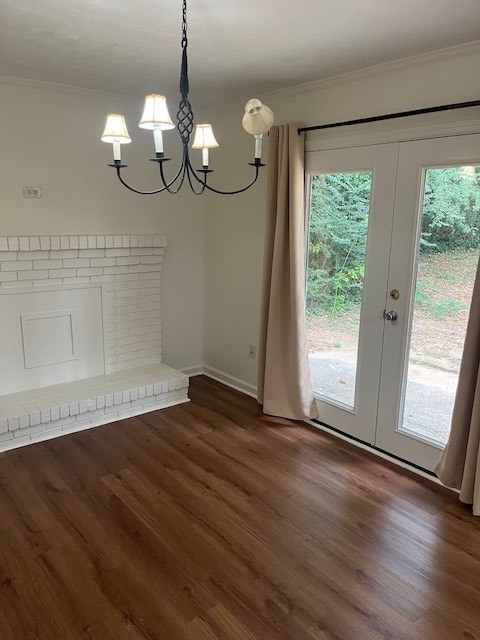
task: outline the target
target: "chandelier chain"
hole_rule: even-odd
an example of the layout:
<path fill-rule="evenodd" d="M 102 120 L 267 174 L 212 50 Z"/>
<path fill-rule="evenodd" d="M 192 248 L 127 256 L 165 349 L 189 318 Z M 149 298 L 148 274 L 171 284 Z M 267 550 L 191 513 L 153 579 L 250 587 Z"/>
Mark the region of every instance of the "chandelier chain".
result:
<path fill-rule="evenodd" d="M 187 18 L 187 1 L 183 0 L 182 38 L 181 42 L 182 46 L 182 59 L 180 81 L 180 89 L 181 99 L 178 106 L 177 117 L 177 129 L 184 145 L 189 143 L 194 127 L 194 117 L 191 105 L 188 96 L 189 90 L 188 67 L 188 59 Z"/>
<path fill-rule="evenodd" d="M 186 0 L 183 0 L 182 11 L 182 34 L 181 45 L 184 50 L 188 44 L 187 31 L 187 4 Z"/>

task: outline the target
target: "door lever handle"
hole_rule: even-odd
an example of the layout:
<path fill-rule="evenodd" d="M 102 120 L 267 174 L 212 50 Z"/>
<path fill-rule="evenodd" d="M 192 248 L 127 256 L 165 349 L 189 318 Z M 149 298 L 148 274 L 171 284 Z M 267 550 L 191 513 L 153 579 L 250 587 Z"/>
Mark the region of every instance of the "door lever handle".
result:
<path fill-rule="evenodd" d="M 397 320 L 398 319 L 398 315 L 396 311 L 392 310 L 388 311 L 384 310 L 383 315 L 384 319 L 392 322 Z"/>

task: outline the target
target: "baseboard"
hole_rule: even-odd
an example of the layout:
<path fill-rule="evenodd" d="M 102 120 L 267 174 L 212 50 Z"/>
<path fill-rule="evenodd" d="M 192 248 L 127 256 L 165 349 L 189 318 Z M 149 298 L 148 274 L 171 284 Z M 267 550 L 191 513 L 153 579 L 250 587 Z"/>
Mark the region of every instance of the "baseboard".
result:
<path fill-rule="evenodd" d="M 232 376 L 227 373 L 212 367 L 205 365 L 203 368 L 203 374 L 212 379 L 222 383 L 231 388 L 241 392 L 256 399 L 257 397 L 257 390 L 255 386 L 242 380 Z"/>
<path fill-rule="evenodd" d="M 203 375 L 205 373 L 203 365 L 193 365 L 195 366 L 185 367 L 179 370 L 183 371 L 182 372 L 190 377 L 194 377 L 199 375 Z"/>
<path fill-rule="evenodd" d="M 194 377 L 200 375 L 204 375 L 212 379 L 222 383 L 231 388 L 241 392 L 256 399 L 257 397 L 257 390 L 255 386 L 250 384 L 227 373 L 207 365 L 198 365 L 196 366 L 186 367 L 181 369 L 182 372 L 190 377 Z"/>

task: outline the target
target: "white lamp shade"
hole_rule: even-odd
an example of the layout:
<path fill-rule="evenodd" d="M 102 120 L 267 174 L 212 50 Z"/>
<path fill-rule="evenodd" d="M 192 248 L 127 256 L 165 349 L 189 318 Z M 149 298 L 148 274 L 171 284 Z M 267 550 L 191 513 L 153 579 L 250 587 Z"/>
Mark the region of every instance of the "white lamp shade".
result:
<path fill-rule="evenodd" d="M 144 110 L 139 125 L 140 128 L 145 129 L 152 130 L 156 129 L 167 130 L 175 128 L 175 126 L 171 119 L 169 114 L 165 96 L 154 94 L 146 96 Z"/>
<path fill-rule="evenodd" d="M 256 98 L 253 98 L 246 103 L 245 108 L 245 112 L 242 119 L 242 126 L 249 134 L 256 135 L 261 135 L 266 133 L 270 129 L 274 122 L 274 115 L 271 109 Z"/>
<path fill-rule="evenodd" d="M 195 133 L 194 140 L 192 146 L 193 149 L 214 148 L 218 147 L 220 145 L 215 138 L 211 124 L 197 124 L 195 129 Z"/>
<path fill-rule="evenodd" d="M 120 114 L 109 114 L 107 117 L 106 125 L 103 133 L 101 139 L 103 142 L 112 143 L 118 143 L 123 144 L 130 143 L 131 141 L 126 125 L 124 116 Z"/>

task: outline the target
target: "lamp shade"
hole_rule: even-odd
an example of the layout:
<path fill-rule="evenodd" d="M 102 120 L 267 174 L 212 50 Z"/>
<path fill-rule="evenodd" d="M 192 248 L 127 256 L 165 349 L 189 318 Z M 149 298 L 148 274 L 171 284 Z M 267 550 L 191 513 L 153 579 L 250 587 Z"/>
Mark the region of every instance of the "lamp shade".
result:
<path fill-rule="evenodd" d="M 143 129 L 154 130 L 154 129 L 167 130 L 175 128 L 175 126 L 169 114 L 165 96 L 154 94 L 146 96 L 144 110 L 138 126 Z"/>
<path fill-rule="evenodd" d="M 103 133 L 101 139 L 103 142 L 124 144 L 132 142 L 128 132 L 125 121 L 124 116 L 120 114 L 109 114 L 107 117 L 106 125 Z"/>
<path fill-rule="evenodd" d="M 195 133 L 194 140 L 192 146 L 193 149 L 215 148 L 219 146 L 219 144 L 215 138 L 211 124 L 197 124 L 195 129 Z"/>
<path fill-rule="evenodd" d="M 261 135 L 266 133 L 270 129 L 274 122 L 274 116 L 273 112 L 269 107 L 265 105 L 257 98 L 253 98 L 245 104 L 245 112 L 242 119 L 242 126 L 249 134 L 256 135 Z"/>

